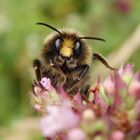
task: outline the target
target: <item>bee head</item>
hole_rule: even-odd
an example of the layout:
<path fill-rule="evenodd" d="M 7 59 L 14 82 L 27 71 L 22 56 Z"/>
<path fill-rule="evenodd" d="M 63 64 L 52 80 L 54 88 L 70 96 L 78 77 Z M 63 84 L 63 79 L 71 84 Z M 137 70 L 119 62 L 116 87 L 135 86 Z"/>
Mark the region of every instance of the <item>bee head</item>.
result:
<path fill-rule="evenodd" d="M 82 62 L 82 59 L 87 59 L 84 57 L 88 57 L 85 55 L 89 55 L 89 49 L 86 45 L 86 43 L 82 40 L 85 39 L 93 39 L 98 40 L 105 41 L 105 40 L 101 38 L 91 37 L 82 37 L 74 31 L 70 30 L 59 30 L 45 23 L 40 22 L 36 24 L 47 26 L 55 31 L 55 32 L 49 35 L 45 40 L 45 45 L 43 51 L 43 58 L 44 56 L 48 57 L 50 54 L 50 57 L 57 56 L 59 56 L 59 59 L 60 57 L 62 62 L 67 61 L 71 59 L 81 59 Z"/>
<path fill-rule="evenodd" d="M 79 40 L 78 41 L 78 36 L 75 32 L 65 31 L 66 30 L 62 31 L 62 35 L 55 39 L 54 42 L 55 50 L 58 54 L 59 55 L 63 58 L 68 59 L 72 58 L 70 57 L 78 58 L 78 55 L 79 57 L 83 49 L 82 46 L 85 44 Z"/>

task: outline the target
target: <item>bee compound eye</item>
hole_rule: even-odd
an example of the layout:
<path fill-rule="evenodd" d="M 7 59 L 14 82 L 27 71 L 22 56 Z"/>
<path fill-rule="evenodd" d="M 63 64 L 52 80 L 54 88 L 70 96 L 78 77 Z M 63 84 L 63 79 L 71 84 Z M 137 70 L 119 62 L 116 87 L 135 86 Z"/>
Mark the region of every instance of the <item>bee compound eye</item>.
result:
<path fill-rule="evenodd" d="M 75 52 L 79 52 L 80 48 L 81 45 L 79 41 L 77 41 L 75 45 Z"/>
<path fill-rule="evenodd" d="M 59 50 L 61 43 L 61 39 L 59 38 L 57 38 L 55 42 L 55 46 L 57 51 Z"/>

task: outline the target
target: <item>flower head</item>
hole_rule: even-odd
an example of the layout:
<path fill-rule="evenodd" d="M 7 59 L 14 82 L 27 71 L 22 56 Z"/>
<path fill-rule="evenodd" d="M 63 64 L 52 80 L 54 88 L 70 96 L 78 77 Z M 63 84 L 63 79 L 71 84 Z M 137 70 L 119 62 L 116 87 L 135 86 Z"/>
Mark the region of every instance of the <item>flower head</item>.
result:
<path fill-rule="evenodd" d="M 86 140 L 86 137 L 84 132 L 82 132 L 84 131 L 78 128 L 73 128 L 75 129 L 70 130 L 68 134 L 68 140 Z"/>
<path fill-rule="evenodd" d="M 66 105 L 67 106 L 62 105 L 64 106 L 57 106 L 51 105 L 53 106 L 48 106 L 46 110 L 47 114 L 41 119 L 41 127 L 42 133 L 45 137 L 49 137 L 51 138 L 55 137 L 57 133 L 62 133 L 67 130 L 70 129 L 71 129 L 77 126 L 79 121 L 79 119 L 78 115 L 75 114 L 70 107 Z"/>
<path fill-rule="evenodd" d="M 91 139 L 95 140 L 99 139 L 108 140 L 130 140 L 134 138 L 140 137 L 140 108 L 139 110 L 140 102 L 140 72 L 134 73 L 133 70 L 133 65 L 128 64 L 120 69 L 119 71 L 114 72 L 114 74 L 109 76 L 104 82 L 98 80 L 97 84 L 89 89 L 89 98 L 91 94 L 92 99 L 87 99 L 85 100 L 79 91 L 72 97 L 68 94 L 65 91 L 62 87 L 55 89 L 51 84 L 51 80 L 45 77 L 40 81 L 36 83 L 33 87 L 33 91 L 31 94 L 32 105 L 37 112 L 42 112 L 43 116 L 41 120 L 40 126 L 42 134 L 47 140 L 84 140 Z"/>

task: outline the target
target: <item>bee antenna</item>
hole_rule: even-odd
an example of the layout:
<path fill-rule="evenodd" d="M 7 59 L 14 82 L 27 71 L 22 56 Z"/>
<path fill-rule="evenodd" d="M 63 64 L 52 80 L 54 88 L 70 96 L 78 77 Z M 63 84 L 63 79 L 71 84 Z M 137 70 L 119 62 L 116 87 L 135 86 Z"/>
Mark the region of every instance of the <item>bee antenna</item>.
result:
<path fill-rule="evenodd" d="M 91 39 L 95 40 L 104 41 L 105 43 L 105 39 L 96 37 L 80 37 L 77 39 Z"/>
<path fill-rule="evenodd" d="M 58 30 L 50 25 L 42 22 L 38 22 L 35 24 L 40 25 L 47 26 L 48 27 L 59 33 L 61 35 L 63 34 Z"/>

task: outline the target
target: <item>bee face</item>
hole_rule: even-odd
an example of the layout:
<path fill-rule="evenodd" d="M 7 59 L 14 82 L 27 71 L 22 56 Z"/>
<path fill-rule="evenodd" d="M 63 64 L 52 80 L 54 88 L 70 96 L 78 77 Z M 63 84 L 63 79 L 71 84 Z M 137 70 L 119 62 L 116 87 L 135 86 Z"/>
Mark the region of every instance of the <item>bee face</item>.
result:
<path fill-rule="evenodd" d="M 79 53 L 81 48 L 80 43 L 79 41 L 76 41 L 71 38 L 67 38 L 61 39 L 58 38 L 55 43 L 55 45 L 59 53 L 62 57 L 68 58 L 78 55 L 78 53 Z"/>
<path fill-rule="evenodd" d="M 72 57 L 77 57 L 79 56 L 82 49 L 81 42 L 80 42 L 75 34 L 69 34 L 71 35 L 67 34 L 64 34 L 63 36 L 56 39 L 55 42 L 55 47 L 59 55 L 60 55 L 64 58 L 69 59 Z"/>
<path fill-rule="evenodd" d="M 63 33 L 60 35 L 57 33 L 53 33 L 45 39 L 45 43 L 43 50 L 43 56 L 47 61 L 48 59 L 49 53 L 51 56 L 50 55 L 52 62 L 56 65 L 63 68 L 64 64 L 70 69 L 72 69 L 82 62 L 83 63 L 82 59 L 83 60 L 86 61 L 88 60 L 89 62 L 89 58 L 92 58 L 92 54 L 90 48 L 87 46 L 86 45 L 84 41 L 79 39 L 80 35 L 76 34 L 75 31 L 74 31 L 63 29 L 61 32 Z M 86 56 L 88 55 L 89 57 Z"/>

